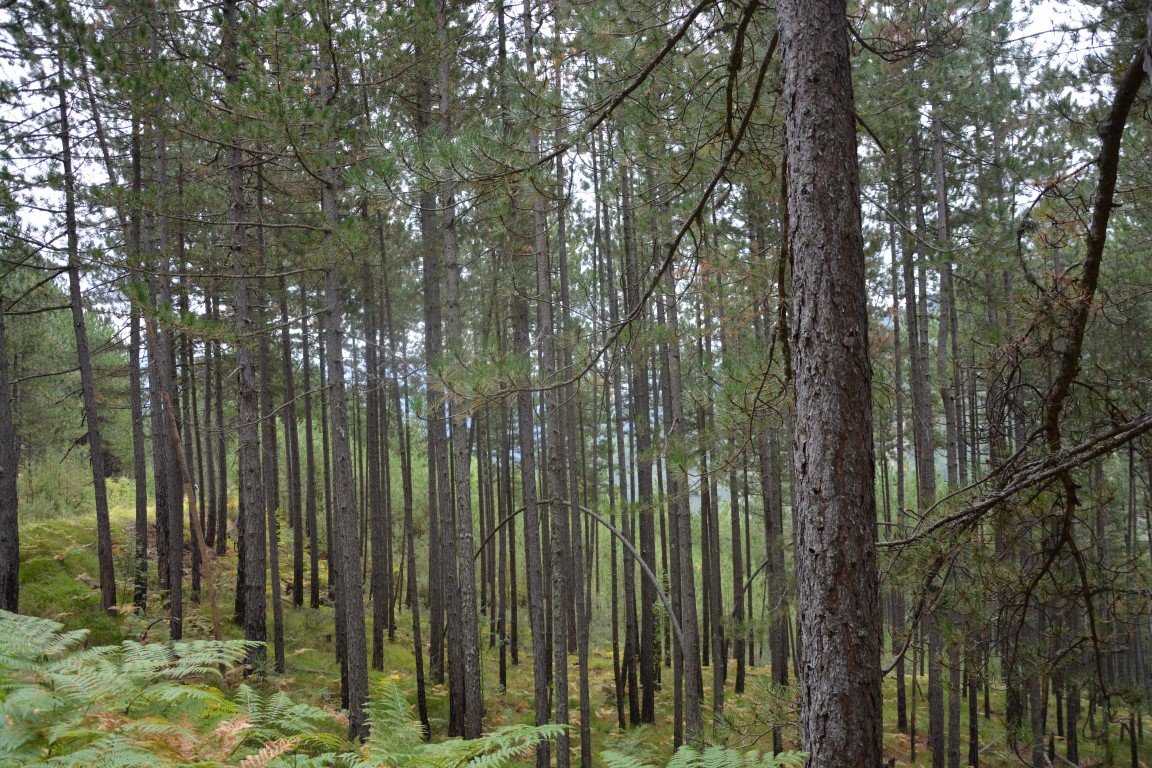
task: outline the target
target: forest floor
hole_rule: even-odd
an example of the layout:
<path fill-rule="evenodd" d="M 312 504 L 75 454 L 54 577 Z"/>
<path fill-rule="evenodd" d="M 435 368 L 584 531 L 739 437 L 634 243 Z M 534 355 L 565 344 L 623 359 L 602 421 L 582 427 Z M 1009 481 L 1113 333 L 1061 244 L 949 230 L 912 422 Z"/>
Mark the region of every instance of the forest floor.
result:
<path fill-rule="evenodd" d="M 90 512 L 60 518 L 25 521 L 21 530 L 21 612 L 58 620 L 69 629 L 87 628 L 91 645 L 114 644 L 125 638 L 159 640 L 167 638 L 166 615 L 154 594 L 146 617 L 125 610 L 110 616 L 100 610 L 96 569 L 94 520 Z M 339 679 L 334 654 L 332 607 L 325 605 L 318 609 L 292 607 L 286 591 L 284 599 L 286 673 L 266 675 L 259 687 L 288 692 L 294 697 L 331 708 L 339 707 Z M 667 688 L 657 694 L 657 723 L 621 733 L 617 727 L 613 686 L 613 662 L 610 644 L 594 643 L 589 666 L 593 743 L 597 751 L 617 749 L 661 763 L 672 753 L 672 700 Z M 794 722 L 793 702 L 772 687 L 765 668 L 750 666 L 745 694 L 726 693 L 724 741 L 742 748 L 770 749 L 773 722 Z M 509 665 L 507 690 L 499 689 L 498 649 L 486 646 L 484 655 L 486 727 L 531 722 L 534 709 L 526 610 L 522 615 L 520 665 Z M 895 727 L 895 687 L 890 675 L 885 681 L 885 756 L 895 758 L 897 766 L 928 766 L 931 762 L 926 743 L 926 679 L 918 679 L 918 732 L 915 760 L 910 759 L 910 738 Z M 404 611 L 398 616 L 395 642 L 386 642 L 383 670 L 370 673 L 374 682 L 390 677 L 415 701 L 414 669 L 409 615 Z M 1025 764 L 1006 745 L 1002 717 L 1003 690 L 991 689 L 992 717 L 980 720 L 981 766 L 1008 766 Z M 130 507 L 112 508 L 114 551 L 122 605 L 131 606 L 130 584 L 133 518 Z M 446 731 L 448 700 L 444 684 L 428 688 L 428 706 L 434 736 Z M 231 616 L 236 558 L 231 551 L 220 563 L 220 608 L 222 616 Z M 185 633 L 188 637 L 211 637 L 207 607 L 187 603 Z M 1082 766 L 1107 765 L 1102 748 L 1081 732 Z M 1130 745 L 1115 738 L 1120 726 L 1113 725 L 1113 765 L 1130 766 Z M 1142 765 L 1152 764 L 1152 738 L 1138 740 Z M 706 706 L 711 702 L 711 672 L 705 668 L 705 722 L 712 723 Z M 795 726 L 783 728 L 788 747 L 798 748 Z M 225 636 L 242 637 L 240 628 L 226 620 Z M 570 690 L 577 695 L 577 671 L 573 663 Z M 574 697 L 570 705 L 574 722 L 579 718 L 578 702 Z M 1063 744 L 1056 738 L 1057 765 L 1062 764 Z M 965 711 L 960 732 L 966 740 L 969 726 Z M 280 562 L 290 562 L 290 549 L 285 549 Z M 961 754 L 968 754 L 965 740 Z"/>

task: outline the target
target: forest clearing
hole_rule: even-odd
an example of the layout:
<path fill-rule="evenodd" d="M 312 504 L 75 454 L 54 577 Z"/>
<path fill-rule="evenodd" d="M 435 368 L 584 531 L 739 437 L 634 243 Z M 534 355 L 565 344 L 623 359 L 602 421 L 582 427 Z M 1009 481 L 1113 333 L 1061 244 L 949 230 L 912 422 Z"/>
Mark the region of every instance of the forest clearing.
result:
<path fill-rule="evenodd" d="M 545 768 L 1133 767 L 1152 763 L 1147 697 L 1152 690 L 1152 289 L 1151 3 L 1146 0 L 841 2 L 837 0 L 589 0 L 384 4 L 345 0 L 75 3 L 68 0 L 5 0 L 0 14 L 0 766 L 139 766 Z"/>

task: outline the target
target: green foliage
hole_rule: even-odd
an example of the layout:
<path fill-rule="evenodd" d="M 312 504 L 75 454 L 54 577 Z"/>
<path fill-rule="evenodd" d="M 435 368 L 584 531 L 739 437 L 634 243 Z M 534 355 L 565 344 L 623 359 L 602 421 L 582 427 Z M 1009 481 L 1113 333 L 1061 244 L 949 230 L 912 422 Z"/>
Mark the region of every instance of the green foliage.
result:
<path fill-rule="evenodd" d="M 502 768 L 540 743 L 565 733 L 566 726 L 509 725 L 473 741 L 455 739 L 427 744 L 399 688 L 390 683 L 382 687 L 370 708 L 371 736 L 357 753 L 339 733 L 345 727 L 339 716 L 324 709 L 296 701 L 280 690 L 265 696 L 247 684 L 237 686 L 233 699 L 211 683 L 242 661 L 248 649 L 247 641 L 187 641 L 168 644 L 125 641 L 117 645 L 85 648 L 86 630 L 66 631 L 61 624 L 47 619 L 0 612 L 0 723 L 0 765 L 99 768 L 190 765 L 239 765 L 245 768 L 266 768 L 273 765 L 450 768 L 466 764 L 480 768 Z"/>
<path fill-rule="evenodd" d="M 0 612 L 0 719 L 6 726 L 0 733 L 0 763 L 22 765 L 109 766 L 152 764 L 165 765 L 188 762 L 197 743 L 194 722 L 213 722 L 231 707 L 220 690 L 193 681 L 219 675 L 219 668 L 234 665 L 244 657 L 247 644 L 241 641 L 224 642 L 190 641 L 164 645 L 127 641 L 117 646 L 82 648 L 86 631 L 64 632 L 61 624 L 45 619 Z"/>
<path fill-rule="evenodd" d="M 305 749 L 317 753 L 337 752 L 347 745 L 333 728 L 335 722 L 332 713 L 318 707 L 294 701 L 284 692 L 278 691 L 266 697 L 247 685 L 242 685 L 237 688 L 235 700 L 249 726 L 245 738 L 248 743 L 264 745 L 286 738 L 293 739 L 296 749 Z"/>
<path fill-rule="evenodd" d="M 454 768 L 465 764 L 479 768 L 501 768 L 509 764 L 513 759 L 530 751 L 540 742 L 557 738 L 567 730 L 567 726 L 551 724 L 540 726 L 512 725 L 499 728 L 479 739 L 471 740 L 452 739 L 436 743 L 424 742 L 419 724 L 413 721 L 408 703 L 397 685 L 389 683 L 381 688 L 369 707 L 371 730 L 363 755 L 353 764 L 367 768 L 382 766 L 409 766 L 425 768 Z"/>
<path fill-rule="evenodd" d="M 18 249 L 5 249 L 4 258 L 23 262 L 25 266 L 6 269 L 0 282 L 0 301 L 4 303 L 6 344 L 14 401 L 13 411 L 21 461 L 21 514 L 29 519 L 60 517 L 92 498 L 90 471 L 75 471 L 87 466 L 87 430 L 82 417 L 75 338 L 70 311 L 62 310 L 69 298 L 56 281 L 44 281 L 53 267 L 42 259 Z M 108 475 L 120 475 L 131 466 L 131 433 L 128 410 L 109 406 L 127 400 L 127 381 L 123 373 L 127 355 L 117 339 L 115 327 L 104 314 L 91 309 L 86 313 Z M 88 474 L 87 485 L 81 480 Z"/>
<path fill-rule="evenodd" d="M 797 768 L 805 763 L 805 753 L 791 751 L 774 754 L 751 750 L 745 751 L 723 746 L 711 746 L 701 749 L 686 745 L 679 748 L 664 768 Z M 614 751 L 606 751 L 600 756 L 606 768 L 657 768 L 643 760 L 622 752 Z"/>

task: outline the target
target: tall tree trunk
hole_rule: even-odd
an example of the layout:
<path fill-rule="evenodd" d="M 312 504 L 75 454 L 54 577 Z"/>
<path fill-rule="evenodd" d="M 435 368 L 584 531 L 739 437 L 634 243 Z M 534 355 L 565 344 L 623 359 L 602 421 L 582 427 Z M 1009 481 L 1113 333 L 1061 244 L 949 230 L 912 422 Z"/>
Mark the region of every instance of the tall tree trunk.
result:
<path fill-rule="evenodd" d="M 165 407 L 166 434 L 174 449 L 175 471 L 182 482 L 182 494 L 187 500 L 188 509 L 197 509 L 196 489 L 188 457 L 181 442 L 180 434 L 170 389 L 162 389 L 158 394 Z M 221 621 L 215 589 L 216 584 L 212 553 L 208 550 L 199 517 L 193 514 L 190 518 L 193 536 L 193 545 L 198 549 L 204 566 L 213 634 L 213 639 L 219 642 L 223 637 Z M 158 348 L 156 325 L 151 315 L 144 314 L 147 344 L 150 349 Z M 172 383 L 170 378 L 166 383 Z"/>
<path fill-rule="evenodd" d="M 444 547 L 456 546 L 459 635 L 459 644 L 451 649 L 462 660 L 462 689 L 456 693 L 463 696 L 464 712 L 462 735 L 468 739 L 480 738 L 482 732 L 483 712 L 478 620 L 474 557 L 474 523 L 472 510 L 471 465 L 468 412 L 458 399 L 453 398 L 448 404 L 455 504 L 454 530 L 456 541 L 444 540 Z M 459 356 L 463 342 L 460 287 L 461 271 L 458 255 L 454 179 L 443 180 L 440 189 L 441 232 L 443 247 L 445 321 L 445 344 L 449 351 Z M 449 35 L 449 6 L 446 0 L 439 0 L 437 6 L 439 110 L 442 136 L 452 136 L 454 84 L 452 80 Z"/>
<path fill-rule="evenodd" d="M 371 664 L 373 669 L 383 670 L 384 638 L 387 621 L 386 613 L 389 575 L 386 569 L 386 554 L 380 446 L 380 422 L 379 415 L 382 410 L 377 349 L 376 307 L 372 297 L 373 273 L 371 264 L 364 264 L 363 300 L 365 304 L 364 319 L 367 419 L 365 429 L 368 469 L 367 484 L 367 500 L 368 526 L 371 552 L 370 589 L 372 608 L 372 633 Z"/>
<path fill-rule="evenodd" d="M 219 513 L 217 493 L 216 454 L 214 435 L 214 401 L 215 397 L 213 376 L 216 365 L 213 351 L 214 343 L 210 338 L 204 342 L 203 399 L 203 456 L 207 485 L 206 517 L 205 524 L 206 542 L 209 547 L 215 547 Z M 206 309 L 205 313 L 209 323 L 213 323 L 212 298 L 206 291 L 204 303 Z"/>
<path fill-rule="evenodd" d="M 133 447 L 133 468 L 135 511 L 134 550 L 134 577 L 133 600 L 136 612 L 143 613 L 147 607 L 148 579 L 148 497 L 141 378 L 141 352 L 140 311 L 134 301 L 130 310 L 129 357 L 129 394 Z M 129 215 L 128 238 L 129 254 L 135 265 L 140 265 L 142 256 L 142 215 L 140 199 L 143 190 L 142 177 L 142 152 L 139 120 L 133 115 L 130 153 L 131 151 L 131 176 L 132 204 Z"/>
<path fill-rule="evenodd" d="M 408 580 L 407 602 L 411 611 L 412 633 L 418 713 L 425 740 L 431 737 L 425 683 L 423 649 L 421 634 L 421 611 L 416 576 L 417 572 L 413 510 L 414 495 L 412 475 L 411 439 L 407 418 L 402 407 L 400 387 L 398 383 L 402 363 L 398 349 L 392 309 L 391 290 L 387 278 L 384 282 L 384 305 L 390 357 L 393 372 L 390 389 L 396 416 L 397 440 L 400 451 L 406 564 L 409 576 Z M 384 232 L 381 225 L 379 233 L 383 253 Z M 389 266 L 385 263 L 384 268 L 387 276 Z M 408 402 L 407 391 L 404 400 Z"/>
<path fill-rule="evenodd" d="M 95 498 L 97 533 L 97 552 L 102 609 L 110 613 L 116 605 L 116 589 L 106 484 L 104 455 L 87 331 L 84 314 L 79 272 L 79 238 L 75 197 L 76 180 L 73 171 L 71 130 L 65 66 L 64 40 L 61 36 L 57 60 L 58 71 L 57 83 L 59 103 L 59 133 L 65 193 L 65 222 L 67 241 L 69 289 L 71 309 L 81 381 L 83 402 Z"/>
<path fill-rule="evenodd" d="M 889 235 L 891 259 L 891 276 L 893 339 L 893 355 L 895 410 L 896 505 L 895 520 L 897 538 L 902 538 L 904 533 L 905 487 L 905 423 L 903 369 L 903 356 L 901 342 L 898 243 L 895 220 L 889 219 Z M 904 644 L 906 637 L 904 591 L 896 584 L 891 588 L 889 599 L 891 609 L 890 630 L 893 653 L 897 654 L 895 673 L 897 716 L 897 729 L 902 733 L 908 733 L 907 693 Z M 893 164 L 893 176 L 898 177 L 903 171 L 900 155 L 896 155 Z M 899 187 L 898 181 L 889 191 L 890 201 L 893 196 L 900 198 L 894 187 Z M 886 534 L 890 539 L 893 533 L 890 529 Z"/>
<path fill-rule="evenodd" d="M 442 348 L 441 289 L 440 255 L 436 241 L 437 229 L 437 202 L 434 190 L 425 184 L 419 196 L 419 223 L 421 243 L 425 365 L 428 372 L 425 377 L 425 389 L 427 414 L 427 500 L 429 540 L 428 569 L 429 617 L 429 675 L 433 684 L 444 683 L 444 600 L 446 593 L 443 577 L 442 557 L 438 534 L 441 528 L 441 510 L 444 506 L 439 479 L 442 464 L 446 463 L 445 436 L 440 397 L 432 373 Z M 422 71 L 417 77 L 416 137 L 418 145 L 424 142 L 433 125 L 431 82 Z M 421 47 L 416 46 L 417 59 L 423 54 Z"/>
<path fill-rule="evenodd" d="M 349 433 L 349 425 L 343 354 L 342 310 L 345 295 L 335 266 L 338 262 L 335 232 L 339 224 L 335 135 L 335 106 L 336 90 L 335 61 L 325 58 L 321 80 L 320 99 L 327 112 L 325 123 L 329 138 L 327 150 L 328 160 L 322 170 L 321 208 L 328 228 L 325 238 L 329 266 L 324 272 L 324 328 L 331 428 L 332 472 L 332 524 L 330 550 L 338 559 L 336 566 L 336 590 L 338 613 L 338 631 L 344 639 L 345 690 L 349 719 L 349 739 L 363 739 L 368 729 L 366 706 L 368 695 L 367 657 L 365 629 L 363 582 L 360 565 L 360 541 L 355 497 L 355 481 Z"/>
<path fill-rule="evenodd" d="M 135 489 L 135 533 L 134 594 L 133 601 L 137 613 L 145 612 L 147 605 L 148 579 L 148 499 L 140 367 L 141 336 L 139 312 L 134 303 L 130 315 L 129 368 L 129 393 L 133 441 L 133 473 Z"/>
<path fill-rule="evenodd" d="M 318 514 L 317 483 L 316 477 L 318 470 L 316 466 L 314 444 L 313 397 L 311 378 L 312 356 L 308 323 L 309 307 L 306 288 L 302 284 L 301 289 L 302 319 L 302 384 L 304 392 L 305 466 L 305 498 L 304 509 L 305 523 L 309 549 L 309 605 L 314 609 L 320 607 L 320 591 L 319 556 L 320 552 Z"/>
<path fill-rule="evenodd" d="M 875 534 L 874 464 L 871 417 L 871 377 L 867 339 L 868 315 L 860 215 L 859 180 L 846 8 L 835 0 L 784 0 L 777 5 L 783 52 L 789 223 L 788 242 L 793 259 L 792 358 L 796 396 L 793 504 L 798 523 L 796 552 L 799 588 L 801 652 L 801 742 L 812 768 L 855 766 L 873 768 L 881 763 L 880 620 Z"/>
<path fill-rule="evenodd" d="M 238 537 L 242 539 L 238 572 L 238 605 L 242 605 L 242 617 L 245 639 L 255 642 L 248 655 L 248 668 L 255 668 L 266 659 L 266 576 L 264 502 L 264 490 L 261 476 L 258 391 L 256 380 L 256 363 L 252 347 L 255 322 L 251 283 L 247 276 L 253 271 L 248 251 L 244 186 L 244 157 L 240 145 L 234 140 L 227 149 L 229 222 L 230 226 L 229 259 L 234 266 L 233 307 L 237 342 L 236 346 L 239 497 Z M 224 77 L 227 91 L 233 92 L 239 89 L 240 74 L 238 32 L 238 0 L 224 0 L 222 14 L 222 43 Z M 230 98 L 238 97 L 239 93 L 230 93 Z"/>
<path fill-rule="evenodd" d="M 929 238 L 924 211 L 924 198 L 920 135 L 917 128 L 912 134 L 912 186 L 917 236 L 920 243 L 916 266 L 918 275 L 913 276 L 910 250 L 905 254 L 904 273 L 911 359 L 912 363 L 911 380 L 916 471 L 918 493 L 917 500 L 920 514 L 924 514 L 936 500 L 935 441 L 931 406 L 929 353 L 927 338 L 927 309 L 924 244 Z M 928 614 L 924 619 L 928 642 L 927 655 L 928 672 L 929 740 L 933 768 L 943 768 L 945 761 L 945 732 L 942 669 L 943 644 L 938 624 L 940 617 Z M 917 277 L 919 284 L 918 296 L 915 289 Z"/>
<path fill-rule="evenodd" d="M 699 745 L 703 739 L 702 699 L 699 642 L 700 632 L 698 628 L 692 524 L 689 495 L 690 482 L 686 466 L 677 466 L 675 472 L 669 474 L 669 509 L 676 527 L 680 602 L 678 607 L 680 626 L 686 648 L 683 661 L 684 714 L 685 738 L 688 744 Z M 673 275 L 669 269 L 664 280 L 664 293 L 669 334 L 665 352 L 668 362 L 669 436 L 674 445 L 683 442 L 687 436 L 683 399 L 681 354 L 679 344 L 680 330 Z M 714 718 L 721 717 L 723 702 L 723 678 L 714 671 L 713 683 L 720 679 L 719 704 L 714 696 Z M 701 547 L 708 548 L 712 544 L 702 538 Z M 644 556 L 651 566 L 654 560 Z M 642 584 L 649 584 L 647 578 Z"/>
<path fill-rule="evenodd" d="M 284 403 L 282 414 L 285 447 L 286 483 L 288 506 L 288 520 L 292 530 L 292 606 L 302 606 L 304 595 L 304 533 L 300 476 L 299 440 L 294 373 L 295 365 L 292 353 L 291 326 L 288 304 L 288 291 L 286 279 L 281 275 L 278 288 L 281 325 L 281 357 L 284 392 Z"/>
<path fill-rule="evenodd" d="M 635 435 L 636 497 L 640 556 L 650 567 L 656 564 L 656 554 L 651 446 L 652 436 L 649 365 L 647 344 L 637 343 L 633 349 L 630 393 L 631 419 Z M 653 723 L 655 717 L 654 708 L 656 681 L 655 590 L 649 579 L 642 579 L 640 592 L 638 653 L 641 694 L 640 722 Z M 639 305 L 641 272 L 637 250 L 632 208 L 631 174 L 629 166 L 624 166 L 622 185 L 624 224 L 624 240 L 625 306 L 631 309 Z M 686 660 L 685 676 L 699 661 Z"/>
<path fill-rule="evenodd" d="M 9 368 L 4 319 L 4 297 L 0 295 L 0 610 L 17 613 L 19 600 L 19 565 L 20 559 L 18 505 L 18 463 L 14 425 L 11 406 L 12 396 L 9 380 Z"/>
<path fill-rule="evenodd" d="M 543 571 L 537 484 L 536 449 L 533 398 L 530 390 L 523 385 L 517 388 L 516 402 L 518 429 L 518 445 L 521 464 L 521 499 L 524 510 L 524 539 L 530 633 L 532 638 L 535 720 L 537 726 L 551 721 L 551 708 L 549 690 L 549 654 L 547 650 Z M 513 298 L 513 332 L 515 353 L 523 361 L 528 361 L 530 354 L 528 307 L 522 291 L 516 291 Z M 547 743 L 542 743 L 536 748 L 536 768 L 546 768 L 549 764 L 549 751 Z"/>
<path fill-rule="evenodd" d="M 278 444 L 275 426 L 276 422 L 272 390 L 273 363 L 271 357 L 271 341 L 266 322 L 266 310 L 261 308 L 259 312 L 261 331 L 259 346 L 261 453 L 261 469 L 264 491 L 264 511 L 267 527 L 267 552 L 273 625 L 273 641 L 274 667 L 277 672 L 283 672 L 285 667 L 283 612 L 279 557 L 279 521 L 280 503 L 277 460 Z M 258 250 L 261 269 L 264 263 L 263 202 L 258 201 Z M 257 183 L 257 196 L 263 198 L 262 183 Z M 267 292 L 261 289 L 261 305 L 265 303 Z"/>
<path fill-rule="evenodd" d="M 218 480 L 215 550 L 216 554 L 221 556 L 225 554 L 227 547 L 228 509 L 228 486 L 227 439 L 224 427 L 223 342 L 219 338 L 215 342 L 215 360 L 214 381 L 216 417 L 216 443 Z M 219 321 L 219 300 L 213 296 L 212 305 L 213 319 Z"/>

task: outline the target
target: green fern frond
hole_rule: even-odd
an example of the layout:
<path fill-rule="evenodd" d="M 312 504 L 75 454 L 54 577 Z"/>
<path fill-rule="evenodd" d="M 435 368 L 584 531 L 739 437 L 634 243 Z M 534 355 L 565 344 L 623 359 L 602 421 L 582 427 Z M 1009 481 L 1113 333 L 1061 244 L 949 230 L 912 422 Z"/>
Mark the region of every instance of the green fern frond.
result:
<path fill-rule="evenodd" d="M 654 766 L 631 754 L 616 750 L 606 750 L 600 754 L 601 762 L 608 768 L 654 768 Z"/>
<path fill-rule="evenodd" d="M 366 745 L 367 757 L 362 764 L 366 766 L 375 766 L 391 763 L 404 766 L 416 753 L 422 744 L 422 732 L 418 723 L 413 722 L 409 705 L 398 686 L 390 682 L 380 687 L 368 706 L 368 716 L 370 727 L 369 737 Z"/>
<path fill-rule="evenodd" d="M 425 743 L 418 723 L 413 720 L 409 704 L 397 686 L 389 682 L 382 686 L 369 704 L 370 735 L 362 756 L 356 759 L 356 765 L 371 768 L 378 766 L 402 766 L 406 768 L 454 768 L 466 764 L 471 768 L 504 768 L 515 758 L 530 751 L 541 742 L 555 738 L 567 731 L 567 726 L 553 725 L 536 726 L 520 725 L 505 726 L 474 740 L 452 739 L 437 743 Z"/>
<path fill-rule="evenodd" d="M 58 658 L 82 643 L 87 634 L 86 630 L 64 632 L 61 624 L 47 619 L 0 611 L 0 672 L 8 670 L 28 670 L 33 662 L 42 662 Z"/>
<path fill-rule="evenodd" d="M 499 728 L 478 740 L 480 750 L 469 763 L 470 768 L 504 768 L 515 758 L 532 751 L 540 742 L 557 738 L 567 731 L 567 727 L 551 724 L 541 726 L 513 725 Z"/>
<path fill-rule="evenodd" d="M 59 768 L 151 768 L 155 766 L 169 766 L 175 764 L 151 749 L 139 746 L 131 740 L 118 734 L 111 734 L 73 751 L 42 760 L 31 765 Z"/>

